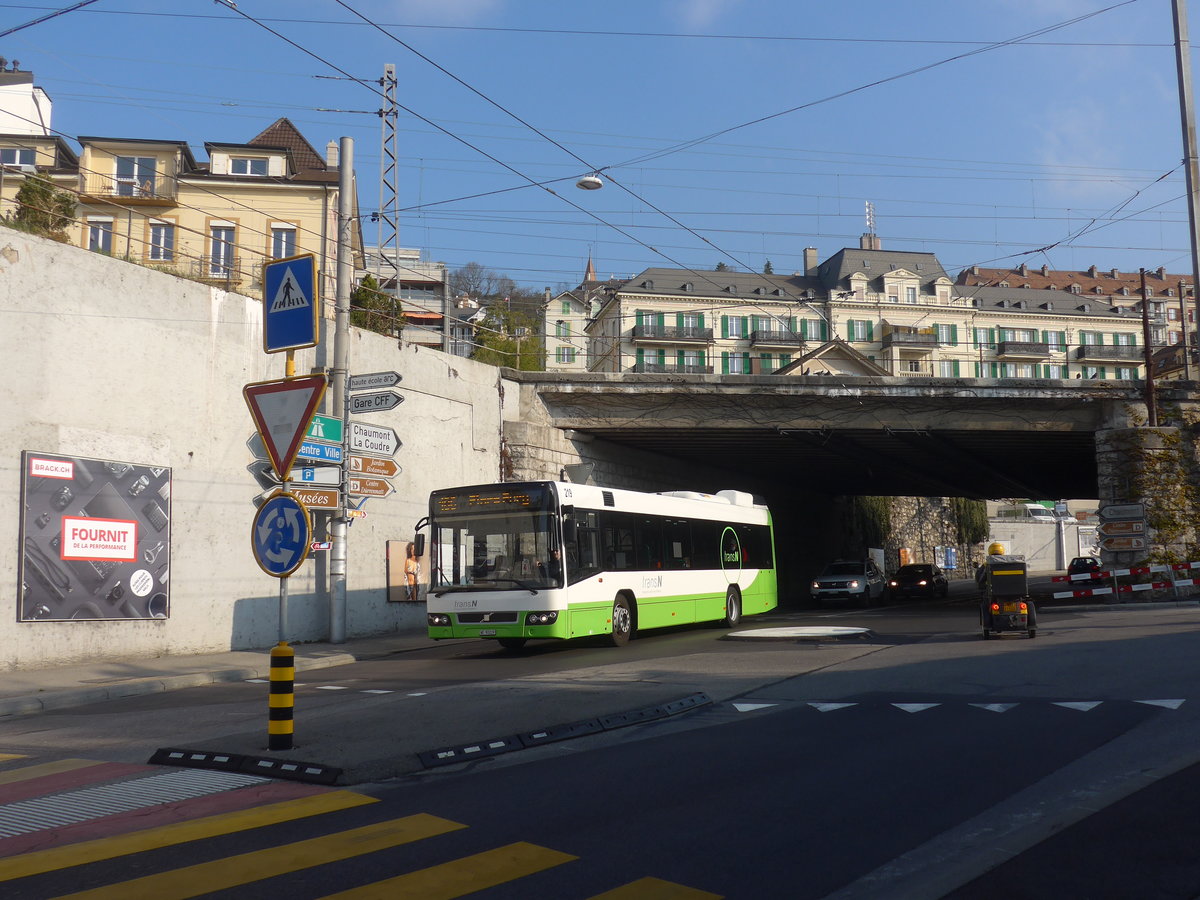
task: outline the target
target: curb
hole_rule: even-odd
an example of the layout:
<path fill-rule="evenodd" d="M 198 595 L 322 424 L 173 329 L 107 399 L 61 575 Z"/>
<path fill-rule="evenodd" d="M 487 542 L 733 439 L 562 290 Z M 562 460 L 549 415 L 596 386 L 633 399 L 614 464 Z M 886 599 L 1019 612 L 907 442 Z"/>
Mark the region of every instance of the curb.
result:
<path fill-rule="evenodd" d="M 152 675 L 107 686 L 45 691 L 42 695 L 34 694 L 0 699 L 0 718 L 34 714 L 71 708 L 101 702 L 208 685 L 216 683 L 227 683 L 267 677 L 270 668 L 269 660 L 260 665 L 244 666 L 175 675 Z M 359 658 L 349 653 L 336 653 L 317 657 L 296 657 L 296 671 L 318 670 L 357 662 Z"/>

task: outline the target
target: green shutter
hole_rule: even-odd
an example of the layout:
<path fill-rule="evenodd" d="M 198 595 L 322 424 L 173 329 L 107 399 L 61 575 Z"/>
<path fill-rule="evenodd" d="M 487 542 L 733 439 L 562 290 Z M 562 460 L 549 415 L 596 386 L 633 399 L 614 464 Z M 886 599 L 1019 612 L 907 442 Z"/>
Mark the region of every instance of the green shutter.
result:
<path fill-rule="evenodd" d="M 1099 379 L 1103 380 L 1107 380 L 1107 367 L 1100 367 L 1099 372 Z"/>
<path fill-rule="evenodd" d="M 749 328 L 748 317 L 741 317 L 742 327 L 742 338 L 748 338 L 750 334 Z"/>
<path fill-rule="evenodd" d="M 796 334 L 796 330 L 797 320 L 795 316 L 789 316 L 789 329 L 792 334 Z"/>
<path fill-rule="evenodd" d="M 666 353 L 665 349 L 659 348 L 656 352 L 657 361 L 659 365 L 665 365 L 666 357 Z"/>
<path fill-rule="evenodd" d="M 995 346 L 996 342 L 996 329 L 993 327 L 987 329 L 988 339 L 988 346 Z"/>
<path fill-rule="evenodd" d="M 808 319 L 802 319 L 799 324 L 800 326 L 800 336 L 802 340 L 807 341 L 808 339 Z"/>
<path fill-rule="evenodd" d="M 722 374 L 729 374 L 729 356 L 728 352 L 721 352 L 721 362 Z"/>
<path fill-rule="evenodd" d="M 702 329 L 705 327 L 705 318 L 703 313 L 698 314 L 698 327 Z"/>
<path fill-rule="evenodd" d="M 958 330 L 956 324 L 950 324 L 950 341 L 951 345 L 957 346 L 958 342 Z"/>
<path fill-rule="evenodd" d="M 728 315 L 721 315 L 721 338 L 728 338 L 729 336 Z"/>
<path fill-rule="evenodd" d="M 855 320 L 847 320 L 847 341 L 854 341 L 855 324 Z"/>
<path fill-rule="evenodd" d="M 828 321 L 821 319 L 819 322 L 819 328 L 820 340 L 824 341 L 828 341 L 830 338 L 829 330 L 830 326 Z"/>
<path fill-rule="evenodd" d="M 645 352 L 643 348 L 636 348 L 636 366 L 639 371 L 643 370 L 644 364 L 644 356 Z"/>
<path fill-rule="evenodd" d="M 665 313 L 660 312 L 655 314 L 655 318 L 657 326 L 661 329 L 661 328 L 665 327 Z"/>
<path fill-rule="evenodd" d="M 683 350 L 676 350 L 676 364 L 681 367 L 685 365 L 685 354 Z"/>
<path fill-rule="evenodd" d="M 990 363 L 991 378 L 999 378 L 999 373 L 998 364 L 994 362 Z"/>
<path fill-rule="evenodd" d="M 984 377 L 982 375 L 982 363 L 978 362 L 974 362 L 975 377 L 978 378 Z"/>
<path fill-rule="evenodd" d="M 699 366 L 704 367 L 706 363 L 706 351 L 700 350 L 698 356 Z"/>
<path fill-rule="evenodd" d="M 642 328 L 644 324 L 644 313 L 641 309 L 635 312 L 635 324 L 638 329 Z"/>
<path fill-rule="evenodd" d="M 960 360 L 952 360 L 952 367 L 953 377 L 957 378 L 960 377 Z"/>
<path fill-rule="evenodd" d="M 866 337 L 868 341 L 873 341 L 873 321 L 866 321 L 867 328 L 866 333 Z"/>
<path fill-rule="evenodd" d="M 789 353 L 787 354 L 782 353 L 779 355 L 780 365 L 781 368 L 789 364 L 792 360 L 792 354 Z"/>

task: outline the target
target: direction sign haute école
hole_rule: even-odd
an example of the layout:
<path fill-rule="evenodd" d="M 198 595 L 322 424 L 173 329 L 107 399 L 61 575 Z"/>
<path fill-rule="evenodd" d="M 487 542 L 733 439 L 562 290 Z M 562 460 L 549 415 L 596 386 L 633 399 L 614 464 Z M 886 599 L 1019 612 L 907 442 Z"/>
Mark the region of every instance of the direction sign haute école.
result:
<path fill-rule="evenodd" d="M 392 387 L 402 380 L 402 375 L 393 371 L 349 376 L 347 390 L 354 391 L 379 389 Z"/>

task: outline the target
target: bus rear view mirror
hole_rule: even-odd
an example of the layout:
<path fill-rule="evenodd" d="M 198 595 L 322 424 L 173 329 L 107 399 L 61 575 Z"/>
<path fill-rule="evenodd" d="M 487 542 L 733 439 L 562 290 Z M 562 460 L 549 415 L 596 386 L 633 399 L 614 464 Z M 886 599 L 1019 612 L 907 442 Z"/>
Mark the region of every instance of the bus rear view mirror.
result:
<path fill-rule="evenodd" d="M 570 517 L 563 518 L 563 532 L 564 540 L 569 543 L 576 541 L 578 534 L 576 521 Z"/>
<path fill-rule="evenodd" d="M 414 535 L 413 546 L 413 554 L 417 557 L 421 557 L 424 555 L 425 541 L 426 536 L 422 533 L 418 533 Z"/>

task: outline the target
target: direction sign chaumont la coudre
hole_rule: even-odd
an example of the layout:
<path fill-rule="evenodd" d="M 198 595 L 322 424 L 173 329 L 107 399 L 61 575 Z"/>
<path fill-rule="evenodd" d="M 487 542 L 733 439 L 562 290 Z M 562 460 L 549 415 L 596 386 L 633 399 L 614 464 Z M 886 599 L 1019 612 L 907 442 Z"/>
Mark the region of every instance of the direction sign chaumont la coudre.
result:
<path fill-rule="evenodd" d="M 390 427 L 374 425 L 355 421 L 351 421 L 348 426 L 349 432 L 348 438 L 350 450 L 362 454 L 386 457 L 392 456 L 401 445 L 399 438 L 395 431 Z"/>

